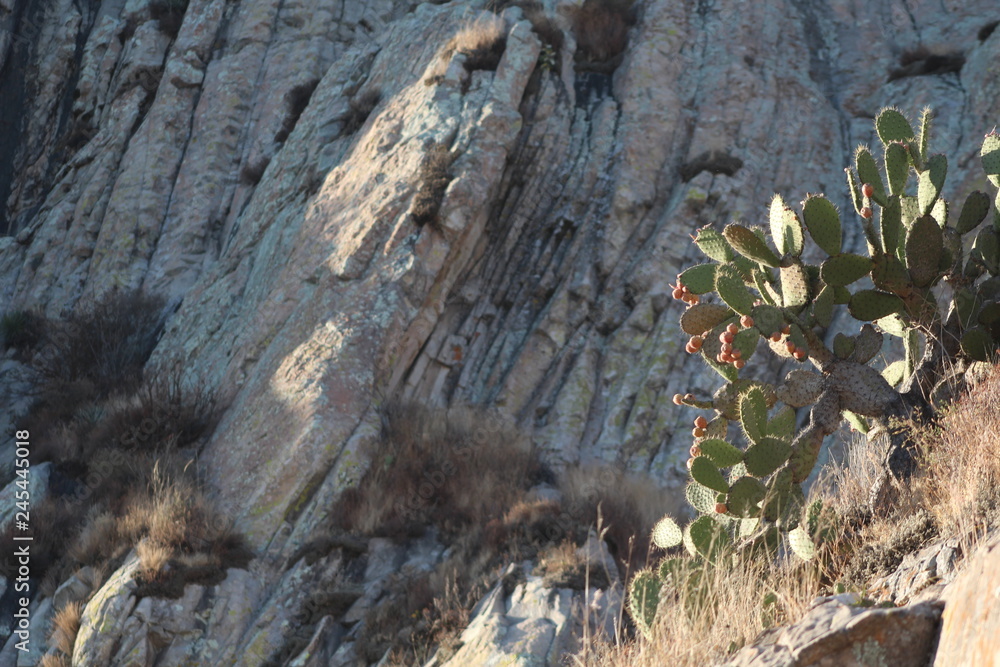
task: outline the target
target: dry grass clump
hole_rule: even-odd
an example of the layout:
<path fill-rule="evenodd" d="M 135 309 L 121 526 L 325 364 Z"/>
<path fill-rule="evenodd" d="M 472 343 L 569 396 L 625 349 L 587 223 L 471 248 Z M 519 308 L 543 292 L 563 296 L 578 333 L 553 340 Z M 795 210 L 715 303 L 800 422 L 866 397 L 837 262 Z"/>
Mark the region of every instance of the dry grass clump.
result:
<path fill-rule="evenodd" d="M 944 413 L 936 429 L 924 432 L 920 440 L 923 454 L 921 458 L 922 484 L 926 497 L 925 506 L 933 515 L 942 533 L 964 535 L 1000 525 L 1000 366 L 981 383 Z"/>
<path fill-rule="evenodd" d="M 587 0 L 571 15 L 573 31 L 577 42 L 577 63 L 606 63 L 612 61 L 624 51 L 628 43 L 628 29 L 633 22 L 632 11 L 633 0 Z"/>
<path fill-rule="evenodd" d="M 369 456 L 371 465 L 357 487 L 344 493 L 334 512 L 342 528 L 372 535 L 403 537 L 422 533 L 428 524 L 435 525 L 445 536 L 455 536 L 471 525 L 482 526 L 505 513 L 544 473 L 537 453 L 530 443 L 493 415 L 467 410 L 432 411 L 413 405 L 394 405 L 386 410 L 383 436 Z"/>
<path fill-rule="evenodd" d="M 495 70 L 500 61 L 506 46 L 506 24 L 501 18 L 492 18 L 471 23 L 462 28 L 447 44 L 445 48 L 445 54 L 456 53 L 463 54 L 465 58 L 464 65 L 465 69 L 470 72 L 478 70 Z"/>
<path fill-rule="evenodd" d="M 445 145 L 439 144 L 429 149 L 420 170 L 420 186 L 414 197 L 412 208 L 412 214 L 415 224 L 422 226 L 429 223 L 435 225 L 438 221 L 438 215 L 446 190 L 452 179 L 450 169 L 454 157 Z"/>
<path fill-rule="evenodd" d="M 67 604 L 57 611 L 52 620 L 51 632 L 49 638 L 49 645 L 68 657 L 72 656 L 75 640 L 80 627 L 80 619 L 84 605 L 82 601 L 75 601 Z"/>
<path fill-rule="evenodd" d="M 382 96 L 381 89 L 377 87 L 369 87 L 360 91 L 349 100 L 349 112 L 343 123 L 342 135 L 348 135 L 357 132 L 362 126 L 380 101 Z"/>
<path fill-rule="evenodd" d="M 589 645 L 577 659 L 584 664 L 606 667 L 659 667 L 666 664 L 695 667 L 718 663 L 770 627 L 795 621 L 806 612 L 819 589 L 819 576 L 815 568 L 800 562 L 773 563 L 734 560 L 713 566 L 690 560 L 684 578 L 694 573 L 703 583 L 698 588 L 679 587 L 667 588 L 662 595 L 660 605 L 668 612 L 658 614 L 651 641 L 641 638 L 618 645 L 597 643 Z"/>
<path fill-rule="evenodd" d="M 15 348 L 22 351 L 29 350 L 40 344 L 44 338 L 46 321 L 44 317 L 34 312 L 27 310 L 14 310 L 5 312 L 0 318 L 0 345 L 4 349 Z"/>
<path fill-rule="evenodd" d="M 650 478 L 631 475 L 610 466 L 588 466 L 568 470 L 560 477 L 559 487 L 564 496 L 563 507 L 574 519 L 575 523 L 587 526 L 597 526 L 599 514 L 605 531 L 604 539 L 611 553 L 621 565 L 623 575 L 645 565 L 650 552 L 650 537 L 653 527 L 659 519 L 668 514 L 676 516 L 680 510 L 681 501 L 678 496 L 662 489 Z"/>

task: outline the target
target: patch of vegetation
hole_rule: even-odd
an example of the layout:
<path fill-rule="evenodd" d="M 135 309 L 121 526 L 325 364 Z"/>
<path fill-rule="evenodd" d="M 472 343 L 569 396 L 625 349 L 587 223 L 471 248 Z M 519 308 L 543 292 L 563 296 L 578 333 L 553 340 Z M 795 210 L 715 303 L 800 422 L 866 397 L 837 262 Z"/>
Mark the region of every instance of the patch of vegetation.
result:
<path fill-rule="evenodd" d="M 450 169 L 454 157 L 445 145 L 439 144 L 429 149 L 419 172 L 420 186 L 415 195 L 412 210 L 413 220 L 419 227 L 429 223 L 433 226 L 438 223 L 438 215 L 446 190 L 452 179 Z"/>
<path fill-rule="evenodd" d="M 475 22 L 464 27 L 450 40 L 445 49 L 445 54 L 456 53 L 465 55 L 464 68 L 469 72 L 480 70 L 496 70 L 506 46 L 506 26 L 502 19 L 497 18 L 492 20 Z"/>
<path fill-rule="evenodd" d="M 320 81 L 318 78 L 312 78 L 291 88 L 286 94 L 284 99 L 286 108 L 286 113 L 279 130 L 273 140 L 278 143 L 284 143 L 295 127 L 299 119 L 309 103 Z"/>
<path fill-rule="evenodd" d="M 154 0 L 149 4 L 150 15 L 152 19 L 158 21 L 161 32 L 167 35 L 173 39 L 177 37 L 189 4 L 189 0 Z"/>
<path fill-rule="evenodd" d="M 572 25 L 577 44 L 576 60 L 580 68 L 598 71 L 613 70 L 628 44 L 628 33 L 630 26 L 634 23 L 633 0 L 587 0 L 572 13 Z"/>
<path fill-rule="evenodd" d="M 42 342 L 45 334 L 45 321 L 44 317 L 32 311 L 26 310 L 15 310 L 6 312 L 0 317 L 0 340 L 4 349 L 16 348 L 20 351 L 30 351 Z"/>
<path fill-rule="evenodd" d="M 346 135 L 353 134 L 358 131 L 370 115 L 381 99 L 381 89 L 374 87 L 370 87 L 361 90 L 349 100 L 349 112 L 343 123 L 342 135 Z"/>
<path fill-rule="evenodd" d="M 247 162 L 240 171 L 240 182 L 245 185 L 252 186 L 256 186 L 261 180 L 271 160 L 270 156 L 262 155 L 254 161 Z"/>

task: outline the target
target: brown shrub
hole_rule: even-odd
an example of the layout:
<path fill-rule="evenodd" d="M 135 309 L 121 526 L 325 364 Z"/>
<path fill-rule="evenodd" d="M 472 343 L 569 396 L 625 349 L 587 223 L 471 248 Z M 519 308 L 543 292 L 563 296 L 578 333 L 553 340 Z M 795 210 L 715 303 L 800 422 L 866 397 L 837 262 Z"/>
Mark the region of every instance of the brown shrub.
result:
<path fill-rule="evenodd" d="M 358 131 L 370 115 L 381 99 L 381 89 L 374 87 L 361 90 L 349 100 L 349 112 L 343 123 L 342 135 L 347 135 L 352 134 Z"/>
<path fill-rule="evenodd" d="M 1000 407 L 1000 367 L 995 367 L 988 378 L 944 413 L 936 429 L 925 432 L 920 441 L 922 449 L 923 486 L 927 495 L 926 504 L 944 533 L 963 535 L 1000 524 Z"/>
<path fill-rule="evenodd" d="M 240 172 L 240 182 L 245 185 L 254 186 L 260 182 L 271 160 L 271 156 L 262 155 L 256 160 L 245 163 Z M 285 140 L 282 137 L 281 141 Z"/>
<path fill-rule="evenodd" d="M 627 474 L 611 466 L 591 466 L 569 469 L 560 477 L 559 488 L 564 497 L 563 506 L 576 522 L 586 526 L 597 527 L 599 514 L 606 532 L 604 538 L 612 555 L 619 563 L 623 574 L 645 565 L 650 552 L 650 536 L 655 523 L 666 514 L 678 515 L 682 502 L 676 495 L 662 489 L 651 478 Z"/>
<path fill-rule="evenodd" d="M 149 6 L 151 18 L 158 21 L 161 32 L 173 38 L 177 36 L 188 6 L 188 0 L 153 0 Z"/>
<path fill-rule="evenodd" d="M 354 492 L 344 493 L 333 513 L 342 528 L 376 535 L 401 536 L 419 534 L 427 524 L 436 525 L 445 535 L 454 536 L 469 526 L 482 526 L 491 520 L 502 516 L 540 476 L 543 470 L 538 454 L 530 443 L 494 416 L 469 409 L 433 410 L 417 406 L 396 404 L 386 408 L 384 432 L 374 450 L 369 453 L 371 464 Z"/>
<path fill-rule="evenodd" d="M 631 0 L 587 0 L 572 13 L 572 25 L 577 44 L 577 62 L 603 63 L 613 60 L 625 50 L 628 42 L 628 31 L 632 21 L 631 12 L 633 4 Z"/>
<path fill-rule="evenodd" d="M 453 157 L 445 145 L 436 145 L 428 151 L 419 174 L 420 186 L 415 196 L 412 208 L 413 220 L 419 226 L 429 223 L 433 225 L 438 222 L 438 215 L 446 190 L 452 179 L 450 172 Z"/>
<path fill-rule="evenodd" d="M 497 19 L 478 21 L 470 24 L 461 29 L 446 45 L 445 53 L 453 52 L 465 55 L 464 68 L 469 72 L 480 70 L 495 70 L 504 52 L 506 44 L 506 25 L 502 19 Z"/>
<path fill-rule="evenodd" d="M 312 78 L 291 88 L 286 94 L 284 99 L 286 108 L 286 113 L 281 126 L 274 139 L 277 143 L 283 143 L 295 128 L 299 119 L 309 103 L 321 79 Z"/>
<path fill-rule="evenodd" d="M 50 344 L 34 365 L 44 379 L 42 389 L 49 393 L 58 390 L 66 383 L 85 381 L 91 382 L 98 397 L 105 397 L 115 392 L 125 393 L 135 388 L 141 381 L 142 368 L 155 347 L 165 319 L 165 302 L 161 297 L 144 294 L 138 291 L 124 291 L 116 289 L 97 299 L 83 303 L 63 321 L 51 323 Z"/>

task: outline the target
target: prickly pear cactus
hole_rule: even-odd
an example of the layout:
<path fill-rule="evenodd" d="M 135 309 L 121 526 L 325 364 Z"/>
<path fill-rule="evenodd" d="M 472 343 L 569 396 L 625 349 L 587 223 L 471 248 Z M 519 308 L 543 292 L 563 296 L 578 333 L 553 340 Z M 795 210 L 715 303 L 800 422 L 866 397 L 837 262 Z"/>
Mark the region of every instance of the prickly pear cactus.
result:
<path fill-rule="evenodd" d="M 674 546 L 678 534 L 693 557 L 716 560 L 735 549 L 774 556 L 781 533 L 796 553 L 809 557 L 819 537 L 813 527 L 801 525 L 804 500 L 800 484 L 813 472 L 824 437 L 836 431 L 844 418 L 862 431 L 873 421 L 909 412 L 922 397 L 972 363 L 997 360 L 1000 326 L 1000 195 L 974 191 L 956 208 L 941 198 L 949 165 L 945 156 L 928 152 L 932 113 L 925 109 L 916 131 L 901 111 L 887 107 L 877 115 L 874 125 L 882 146 L 881 168 L 872 148 L 859 146 L 852 167 L 845 170 L 853 211 L 843 215 L 824 195 L 808 195 L 797 211 L 776 194 L 761 228 L 734 223 L 719 231 L 709 227 L 698 230 L 693 241 L 709 261 L 681 272 L 673 295 L 688 304 L 680 326 L 690 338 L 685 348 L 716 370 L 726 383 L 710 399 L 677 394 L 674 403 L 715 413 L 695 419 L 687 499 L 702 516 L 683 529 L 675 524 L 658 530 Z M 804 365 L 774 384 L 740 377 L 745 365 L 765 350 Z M 992 131 L 983 142 L 980 161 L 992 186 L 1000 189 L 1000 135 Z M 829 348 L 821 336 L 838 309 L 844 309 L 859 322 L 856 335 L 837 335 Z M 886 335 L 899 339 L 906 359 L 879 370 L 870 366 L 880 353 Z M 844 224 L 859 224 L 866 240 L 866 255 L 845 252 L 841 242 Z M 811 406 L 808 422 L 796 434 L 794 409 Z M 938 304 L 935 287 L 947 282 L 954 297 L 949 304 Z M 810 264 L 805 255 L 809 239 L 819 251 L 819 261 Z M 738 429 L 740 439 L 726 437 Z"/>

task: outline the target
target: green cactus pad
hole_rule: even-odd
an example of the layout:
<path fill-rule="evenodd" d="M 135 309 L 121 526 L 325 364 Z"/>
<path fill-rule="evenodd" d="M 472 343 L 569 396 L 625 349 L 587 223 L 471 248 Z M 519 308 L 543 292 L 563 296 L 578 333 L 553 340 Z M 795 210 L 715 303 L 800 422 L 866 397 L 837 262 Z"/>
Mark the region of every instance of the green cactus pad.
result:
<path fill-rule="evenodd" d="M 816 464 L 822 443 L 822 436 L 814 432 L 807 432 L 808 438 L 797 438 L 792 448 L 792 452 L 789 457 L 789 468 L 792 472 L 792 482 L 799 485 L 808 478 Z"/>
<path fill-rule="evenodd" d="M 916 197 L 904 196 L 900 196 L 901 216 L 904 228 L 909 228 L 920 215 L 918 201 Z"/>
<path fill-rule="evenodd" d="M 631 582 L 628 609 L 635 623 L 647 640 L 653 640 L 653 627 L 658 607 L 662 584 L 654 572 L 648 570 L 637 573 Z"/>
<path fill-rule="evenodd" d="M 801 525 L 788 532 L 788 540 L 790 549 L 800 558 L 805 561 L 809 561 L 815 556 L 816 548 L 808 532 Z"/>
<path fill-rule="evenodd" d="M 960 326 L 964 329 L 974 326 L 974 318 L 982 306 L 981 302 L 973 292 L 967 288 L 962 288 L 955 291 L 952 303 L 954 309 L 958 317 Z"/>
<path fill-rule="evenodd" d="M 726 480 L 717 467 L 706 457 L 699 456 L 693 459 L 690 470 L 692 478 L 701 485 L 705 487 L 721 493 L 725 493 L 729 490 L 729 486 Z"/>
<path fill-rule="evenodd" d="M 819 247 L 829 255 L 839 254 L 841 250 L 841 224 L 838 211 L 830 201 L 821 195 L 809 195 L 803 203 L 803 217 L 805 225 L 810 235 Z"/>
<path fill-rule="evenodd" d="M 768 437 L 782 440 L 791 441 L 794 435 L 794 431 L 796 422 L 796 413 L 791 407 L 786 404 L 780 408 L 768 422 Z"/>
<path fill-rule="evenodd" d="M 754 303 L 754 298 L 747 288 L 738 273 L 727 266 L 719 266 L 716 277 L 716 290 L 721 298 L 728 306 L 741 315 L 749 314 L 752 310 Z"/>
<path fill-rule="evenodd" d="M 863 321 L 876 320 L 901 311 L 904 307 L 903 301 L 896 295 L 875 290 L 862 290 L 853 295 L 849 304 L 849 311 L 854 318 Z"/>
<path fill-rule="evenodd" d="M 779 304 L 781 298 L 777 291 L 772 286 L 771 281 L 772 277 L 762 271 L 755 271 L 753 275 L 755 285 L 760 295 L 762 301 L 768 305 L 775 306 Z"/>
<path fill-rule="evenodd" d="M 781 330 L 784 325 L 784 317 L 781 310 L 776 307 L 768 305 L 761 305 L 753 308 L 751 315 L 754 321 L 754 328 L 758 330 L 763 336 L 767 337 L 771 335 L 775 332 Z"/>
<path fill-rule="evenodd" d="M 778 267 L 780 260 L 771 249 L 751 230 L 738 224 L 731 224 L 726 226 L 723 235 L 732 247 L 742 255 L 756 262 L 772 267 Z"/>
<path fill-rule="evenodd" d="M 865 324 L 862 328 L 860 333 L 855 337 L 855 345 L 850 360 L 863 364 L 867 364 L 872 359 L 881 351 L 883 343 L 883 336 L 879 333 L 869 324 Z"/>
<path fill-rule="evenodd" d="M 982 324 L 989 327 L 1000 321 L 1000 303 L 993 302 L 983 306 L 979 311 L 977 319 L 978 323 Z"/>
<path fill-rule="evenodd" d="M 727 505 L 730 514 L 739 517 L 756 517 L 759 512 L 759 503 L 765 498 L 766 488 L 760 480 L 754 477 L 745 476 L 736 480 L 731 487 L 727 499 Z"/>
<path fill-rule="evenodd" d="M 906 365 L 904 360 L 897 360 L 887 366 L 881 373 L 882 376 L 890 386 L 894 387 L 900 384 L 904 378 Z"/>
<path fill-rule="evenodd" d="M 794 408 L 803 407 L 816 401 L 822 392 L 823 386 L 823 377 L 807 370 L 794 369 L 787 374 L 782 384 L 777 390 L 776 395 L 783 403 Z"/>
<path fill-rule="evenodd" d="M 880 330 L 891 335 L 902 338 L 904 336 L 908 326 L 899 315 L 894 314 L 883 318 L 878 319 L 874 322 Z"/>
<path fill-rule="evenodd" d="M 900 143 L 891 143 L 886 147 L 885 154 L 885 164 L 890 193 L 893 195 L 899 196 L 903 194 L 909 173 L 909 155 L 904 145 Z"/>
<path fill-rule="evenodd" d="M 752 328 L 739 331 L 734 337 L 733 346 L 734 350 L 740 350 L 741 358 L 747 361 L 751 358 L 755 351 L 760 338 L 759 334 L 756 329 Z"/>
<path fill-rule="evenodd" d="M 901 241 L 904 237 L 901 206 L 899 198 L 894 196 L 889 199 L 887 206 L 881 209 L 879 224 L 882 248 L 885 253 L 891 256 L 898 256 L 901 246 Z"/>
<path fill-rule="evenodd" d="M 914 138 L 915 134 L 909 122 L 906 118 L 898 109 L 892 108 L 885 108 L 880 111 L 875 120 L 875 127 L 878 135 L 883 144 L 887 145 L 895 141 L 908 141 Z"/>
<path fill-rule="evenodd" d="M 837 305 L 844 305 L 848 304 L 852 295 L 850 291 L 846 287 L 840 286 L 830 286 L 833 288 L 834 304 Z"/>
<path fill-rule="evenodd" d="M 692 336 L 701 335 L 729 319 L 733 316 L 733 311 L 723 305 L 706 303 L 696 305 L 686 309 L 680 318 L 680 325 L 683 332 Z"/>
<path fill-rule="evenodd" d="M 922 216 L 914 221 L 913 225 L 908 229 L 905 246 L 905 255 L 906 265 L 914 285 L 918 287 L 925 287 L 930 285 L 940 276 L 938 269 L 943 249 L 943 233 L 937 222 L 931 216 Z"/>
<path fill-rule="evenodd" d="M 789 511 L 793 498 L 792 490 L 799 487 L 793 487 L 791 471 L 787 466 L 777 471 L 767 482 L 765 498 L 761 505 L 762 516 L 769 521 L 775 521 Z"/>
<path fill-rule="evenodd" d="M 709 516 L 703 516 L 690 523 L 686 529 L 686 547 L 689 542 L 694 551 L 693 555 L 700 555 L 710 562 L 714 562 L 731 545 L 731 538 L 723 526 Z"/>
<path fill-rule="evenodd" d="M 707 263 L 691 267 L 680 274 L 680 284 L 686 286 L 693 294 L 703 294 L 708 293 L 714 290 L 716 269 L 718 265 L 711 263 Z"/>
<path fill-rule="evenodd" d="M 1000 239 L 997 231 L 991 227 L 984 227 L 977 235 L 970 254 L 970 259 L 984 267 L 988 271 L 995 276 L 1000 272 L 998 264 L 998 260 L 1000 260 Z"/>
<path fill-rule="evenodd" d="M 739 479 L 747 474 L 744 463 L 740 462 L 731 468 L 729 475 L 729 479 L 730 485 Z"/>
<path fill-rule="evenodd" d="M 686 487 L 685 492 L 685 496 L 689 504 L 702 514 L 711 514 L 715 512 L 716 498 L 716 492 L 695 482 L 689 482 Z"/>
<path fill-rule="evenodd" d="M 863 197 L 860 188 L 861 185 L 854 171 L 849 168 L 845 168 L 848 183 L 848 187 L 853 206 L 856 212 L 860 214 L 863 204 Z"/>
<path fill-rule="evenodd" d="M 734 256 L 734 252 L 722 235 L 717 231 L 709 227 L 705 227 L 698 230 L 695 237 L 694 242 L 701 251 L 708 257 L 716 262 L 725 263 L 731 261 Z"/>
<path fill-rule="evenodd" d="M 871 185 L 874 191 L 871 199 L 881 206 L 886 205 L 886 194 L 884 185 L 877 165 L 874 158 L 867 146 L 862 145 L 857 148 L 855 152 L 855 163 L 858 175 L 862 183 Z"/>
<path fill-rule="evenodd" d="M 854 337 L 846 335 L 842 333 L 837 333 L 834 338 L 833 345 L 833 350 L 836 356 L 840 359 L 845 360 L 850 358 L 854 351 L 855 345 L 855 341 Z"/>
<path fill-rule="evenodd" d="M 908 294 L 913 286 L 910 275 L 903 265 L 894 255 L 880 254 L 875 258 L 871 276 L 874 285 L 880 289 L 902 295 Z"/>
<path fill-rule="evenodd" d="M 920 127 L 917 140 L 910 150 L 916 152 L 915 159 L 915 163 L 919 168 L 923 168 L 922 164 L 927 158 L 929 147 L 929 138 L 931 126 L 931 121 L 933 117 L 933 112 L 930 107 L 926 107 L 921 111 Z"/>
<path fill-rule="evenodd" d="M 983 168 L 988 178 L 996 187 L 1000 187 L 1000 135 L 994 131 L 985 137 L 981 150 L 981 157 Z"/>
<path fill-rule="evenodd" d="M 867 422 L 865 418 L 848 410 L 844 410 L 842 414 L 844 418 L 851 426 L 855 430 L 863 434 L 868 433 L 869 429 Z"/>
<path fill-rule="evenodd" d="M 769 223 L 771 235 L 777 247 L 780 254 L 800 256 L 804 246 L 804 238 L 802 226 L 797 214 L 784 201 L 779 194 L 775 194 L 771 202 L 769 213 Z"/>
<path fill-rule="evenodd" d="M 997 344 L 993 340 L 991 335 L 983 328 L 979 327 L 975 327 L 965 332 L 961 340 L 961 350 L 968 357 L 977 361 L 987 361 L 991 358 L 993 351 L 997 348 Z"/>
<path fill-rule="evenodd" d="M 942 229 L 946 228 L 948 223 L 948 216 L 949 206 L 947 201 L 943 199 L 937 199 L 934 204 L 929 215 L 937 222 Z"/>
<path fill-rule="evenodd" d="M 777 438 L 764 438 L 762 441 L 749 447 L 746 452 L 744 462 L 749 474 L 758 478 L 762 478 L 771 474 L 787 461 L 791 448 L 790 444 Z"/>
<path fill-rule="evenodd" d="M 687 565 L 690 561 L 684 558 L 665 558 L 660 564 L 656 570 L 661 581 L 668 585 L 677 586 L 687 573 Z"/>
<path fill-rule="evenodd" d="M 680 545 L 683 539 L 683 531 L 673 519 L 668 516 L 663 516 L 654 527 L 652 533 L 652 540 L 655 545 L 661 548 L 668 549 Z"/>
<path fill-rule="evenodd" d="M 942 188 L 944 184 L 947 172 L 947 158 L 939 153 L 929 157 L 926 163 L 926 168 L 919 174 L 918 187 L 918 205 L 922 215 L 929 215 L 940 194 Z"/>
<path fill-rule="evenodd" d="M 964 204 L 955 228 L 961 234 L 965 234 L 973 230 L 985 219 L 991 208 L 991 204 L 989 196 L 985 193 L 981 191 L 973 191 L 967 198 Z"/>
<path fill-rule="evenodd" d="M 767 434 L 767 417 L 768 407 L 764 392 L 758 387 L 754 386 L 740 395 L 739 403 L 740 423 L 747 438 L 753 442 L 760 442 Z"/>
<path fill-rule="evenodd" d="M 810 296 L 810 280 L 804 267 L 798 263 L 794 263 L 780 269 L 782 292 L 784 306 L 790 308 L 798 308 L 808 303 Z"/>
<path fill-rule="evenodd" d="M 826 284 L 836 286 L 846 286 L 866 275 L 871 271 L 872 262 L 870 258 L 850 253 L 841 253 L 826 260 L 821 266 L 821 278 Z"/>
<path fill-rule="evenodd" d="M 727 468 L 735 465 L 743 460 L 743 452 L 739 449 L 722 439 L 708 439 L 700 442 L 701 455 L 708 458 L 714 465 L 720 468 Z"/>
<path fill-rule="evenodd" d="M 823 287 L 813 302 L 812 309 L 816 323 L 823 327 L 828 327 L 832 322 L 835 303 L 834 288 L 828 285 Z"/>

